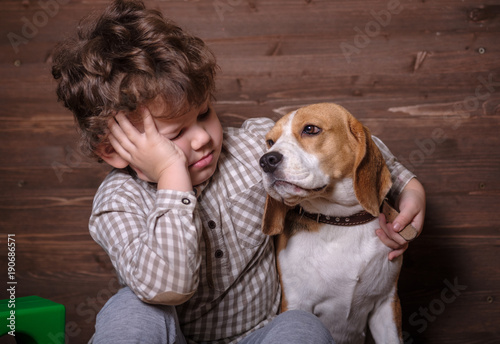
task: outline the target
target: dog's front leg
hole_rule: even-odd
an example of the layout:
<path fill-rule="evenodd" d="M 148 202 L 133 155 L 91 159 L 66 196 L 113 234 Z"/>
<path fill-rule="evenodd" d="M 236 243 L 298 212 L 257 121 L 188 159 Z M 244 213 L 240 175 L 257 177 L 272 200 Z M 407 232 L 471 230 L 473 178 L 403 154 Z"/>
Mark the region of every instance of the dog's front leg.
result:
<path fill-rule="evenodd" d="M 373 338 L 377 344 L 399 344 L 403 343 L 402 335 L 401 316 L 401 310 L 399 298 L 396 291 L 396 285 L 391 292 L 392 297 L 389 297 L 380 303 L 374 310 L 370 316 L 368 323 Z"/>

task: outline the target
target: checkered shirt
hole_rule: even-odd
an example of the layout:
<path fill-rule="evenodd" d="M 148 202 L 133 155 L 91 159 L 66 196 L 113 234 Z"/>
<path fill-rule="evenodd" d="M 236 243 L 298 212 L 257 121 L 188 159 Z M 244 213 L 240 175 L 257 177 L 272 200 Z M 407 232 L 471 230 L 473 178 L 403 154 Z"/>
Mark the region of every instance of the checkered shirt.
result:
<path fill-rule="evenodd" d="M 153 185 L 135 178 L 124 170 L 113 170 L 106 178 L 96 194 L 89 226 L 92 237 L 108 254 L 121 282 L 130 287 L 144 302 L 176 305 L 183 333 L 189 343 L 236 343 L 251 331 L 265 325 L 278 313 L 281 293 L 275 264 L 273 240 L 261 233 L 261 223 L 266 195 L 262 185 L 262 178 L 258 160 L 264 152 L 264 136 L 274 124 L 269 118 L 248 119 L 241 128 L 226 128 L 218 168 L 209 181 L 190 192 L 159 190 Z M 393 192 L 396 197 L 413 175 L 396 161 L 385 145 L 378 140 L 377 144 L 384 153 L 395 182 Z"/>

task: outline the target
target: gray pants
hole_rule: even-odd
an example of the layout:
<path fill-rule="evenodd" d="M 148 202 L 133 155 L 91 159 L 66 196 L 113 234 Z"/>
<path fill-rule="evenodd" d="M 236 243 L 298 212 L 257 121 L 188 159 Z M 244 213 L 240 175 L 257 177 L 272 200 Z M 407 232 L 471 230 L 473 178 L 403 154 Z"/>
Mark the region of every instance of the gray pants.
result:
<path fill-rule="evenodd" d="M 185 344 L 186 342 L 180 329 L 175 308 L 170 306 L 150 305 L 139 300 L 129 288 L 123 288 L 107 302 L 97 316 L 96 325 L 96 332 L 93 338 L 93 344 L 107 344 L 111 343 L 130 344 L 134 343 L 161 344 Z M 289 311 L 279 315 L 265 327 L 253 332 L 242 340 L 239 344 L 269 344 L 273 343 L 298 344 L 330 344 L 334 343 L 330 334 L 316 316 L 303 311 Z"/>

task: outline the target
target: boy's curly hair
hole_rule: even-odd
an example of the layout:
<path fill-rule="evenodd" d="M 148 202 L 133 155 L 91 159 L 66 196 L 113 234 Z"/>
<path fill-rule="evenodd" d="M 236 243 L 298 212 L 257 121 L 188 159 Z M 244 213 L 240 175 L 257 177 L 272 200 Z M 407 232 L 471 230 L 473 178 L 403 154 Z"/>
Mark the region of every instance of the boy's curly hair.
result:
<path fill-rule="evenodd" d="M 217 67 L 214 55 L 201 39 L 188 34 L 172 22 L 164 18 L 159 11 L 146 9 L 142 1 L 128 0 L 115 0 L 97 19 L 81 21 L 76 36 L 57 45 L 54 55 L 52 74 L 58 83 L 57 92 L 58 99 L 73 113 L 78 123 L 81 134 L 83 151 L 92 157 L 99 159 L 95 151 L 99 145 L 106 142 L 106 131 L 108 120 L 119 111 L 125 111 L 132 121 L 140 119 L 136 111 L 141 104 L 160 96 L 169 108 L 169 113 L 175 116 L 187 110 L 186 107 L 199 106 L 208 99 L 214 97 L 215 87 L 215 76 Z"/>

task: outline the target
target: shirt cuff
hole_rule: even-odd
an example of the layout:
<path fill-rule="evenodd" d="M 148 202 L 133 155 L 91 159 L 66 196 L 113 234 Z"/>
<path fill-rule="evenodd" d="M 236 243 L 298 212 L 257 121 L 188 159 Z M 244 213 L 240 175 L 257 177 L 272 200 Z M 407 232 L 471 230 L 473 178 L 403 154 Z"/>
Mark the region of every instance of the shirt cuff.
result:
<path fill-rule="evenodd" d="M 393 174 L 392 174 L 392 180 L 393 184 L 391 189 L 389 192 L 389 197 L 393 204 L 398 204 L 399 198 L 404 189 L 409 182 L 417 176 L 403 166 L 403 165 L 396 161 L 395 164 L 396 166 Z"/>
<path fill-rule="evenodd" d="M 196 205 L 197 200 L 194 191 L 189 192 L 185 192 L 173 190 L 163 190 L 157 190 L 156 197 L 156 205 L 157 209 L 170 210 L 174 209 L 178 211 L 182 211 L 193 212 Z"/>
<path fill-rule="evenodd" d="M 372 138 L 378 147 L 383 156 L 391 175 L 392 186 L 389 192 L 388 196 L 392 204 L 397 204 L 397 203 L 402 192 L 411 179 L 416 178 L 415 174 L 414 174 L 398 161 L 396 157 L 392 154 L 388 148 L 378 137 L 372 136 Z"/>

